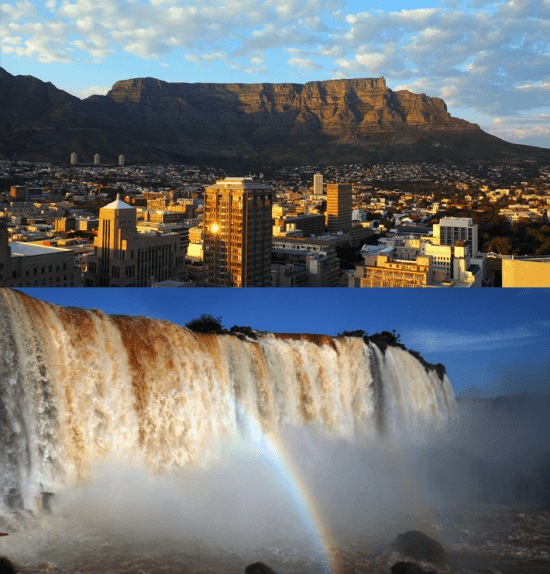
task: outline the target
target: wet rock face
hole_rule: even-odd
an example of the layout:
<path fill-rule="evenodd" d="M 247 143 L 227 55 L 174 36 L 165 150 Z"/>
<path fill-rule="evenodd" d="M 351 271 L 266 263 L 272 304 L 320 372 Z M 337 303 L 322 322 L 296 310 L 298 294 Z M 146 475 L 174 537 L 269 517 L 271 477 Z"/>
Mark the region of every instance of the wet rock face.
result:
<path fill-rule="evenodd" d="M 258 562 L 253 564 L 249 565 L 245 568 L 245 574 L 277 574 L 274 570 L 262 562 Z"/>
<path fill-rule="evenodd" d="M 440 562 L 446 559 L 446 553 L 441 544 L 419 531 L 409 531 L 404 534 L 399 534 L 394 542 L 394 546 L 396 550 L 406 556 L 410 556 L 418 560 L 425 560 L 431 562 Z"/>
<path fill-rule="evenodd" d="M 416 563 L 412 562 L 401 561 L 395 564 L 391 568 L 392 574 L 437 574 L 437 571 L 430 571 L 428 572 Z"/>

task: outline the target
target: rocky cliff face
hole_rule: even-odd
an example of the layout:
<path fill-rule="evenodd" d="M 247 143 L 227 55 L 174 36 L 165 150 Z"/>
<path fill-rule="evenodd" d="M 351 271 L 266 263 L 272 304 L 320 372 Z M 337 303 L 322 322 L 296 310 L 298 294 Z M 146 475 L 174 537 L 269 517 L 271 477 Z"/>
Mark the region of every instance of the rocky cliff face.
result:
<path fill-rule="evenodd" d="M 404 91 L 395 92 L 387 87 L 384 78 L 334 80 L 296 84 L 257 84 L 167 83 L 150 77 L 118 81 L 106 96 L 94 96 L 81 100 L 30 76 L 13 76 L 0 67 L 0 156 L 49 161 L 67 160 L 74 150 L 83 161 L 91 161 L 95 152 L 111 163 L 122 152 L 130 162 L 232 159 L 274 163 L 335 163 L 352 161 L 482 159 L 509 161 L 534 157 L 549 161 L 547 150 L 509 144 L 482 131 L 477 125 L 450 116 L 443 100 Z"/>
<path fill-rule="evenodd" d="M 395 92 L 386 87 L 384 78 L 337 80 L 299 84 L 172 84 L 149 78 L 118 81 L 107 95 L 134 117 L 140 117 L 151 130 L 167 132 L 182 145 L 190 143 L 205 153 L 213 153 L 217 150 L 258 151 L 275 143 L 291 145 L 319 136 L 335 141 L 359 143 L 366 138 L 383 133 L 393 135 L 412 128 L 416 131 L 458 131 L 472 133 L 480 132 L 478 126 L 450 116 L 443 100 L 405 91 Z"/>

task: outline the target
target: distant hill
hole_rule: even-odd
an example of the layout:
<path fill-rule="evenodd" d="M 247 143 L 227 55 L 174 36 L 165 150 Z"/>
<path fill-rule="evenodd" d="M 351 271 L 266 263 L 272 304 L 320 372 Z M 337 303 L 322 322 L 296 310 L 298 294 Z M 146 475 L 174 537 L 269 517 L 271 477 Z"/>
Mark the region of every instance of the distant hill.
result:
<path fill-rule="evenodd" d="M 118 81 L 106 96 L 92 96 L 82 100 L 31 76 L 13 76 L 0 67 L 0 157 L 39 161 L 68 161 L 71 152 L 76 152 L 81 160 L 91 162 L 94 154 L 99 152 L 103 162 L 114 162 L 121 152 L 131 162 L 198 161 L 227 162 L 232 160 L 281 164 L 327 163 L 418 160 L 427 161 L 487 161 L 513 163 L 526 160 L 550 162 L 550 150 L 508 143 L 482 131 L 479 126 L 451 116 L 443 100 L 405 91 L 391 91 L 383 78 L 334 80 L 296 84 L 259 84 L 167 83 L 150 77 Z"/>

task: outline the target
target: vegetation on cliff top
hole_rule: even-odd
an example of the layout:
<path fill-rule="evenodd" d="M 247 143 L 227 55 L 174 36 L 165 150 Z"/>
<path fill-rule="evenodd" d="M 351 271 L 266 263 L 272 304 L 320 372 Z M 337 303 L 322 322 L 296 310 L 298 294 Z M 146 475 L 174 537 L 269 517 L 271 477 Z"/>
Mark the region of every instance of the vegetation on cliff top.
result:
<path fill-rule="evenodd" d="M 390 332 L 385 330 L 381 332 L 370 335 L 364 330 L 344 331 L 336 333 L 336 337 L 361 337 L 367 345 L 374 344 L 384 353 L 389 346 L 394 347 L 398 347 L 406 351 L 414 357 L 423 365 L 427 372 L 434 370 L 442 381 L 446 371 L 444 365 L 440 364 L 432 364 L 428 362 L 416 351 L 408 349 L 405 345 L 401 343 L 401 336 L 395 329 Z M 188 321 L 184 326 L 194 332 L 210 334 L 227 334 L 236 336 L 243 340 L 247 338 L 258 340 L 257 332 L 249 326 L 240 326 L 234 325 L 229 331 L 223 327 L 222 321 L 222 317 L 214 317 L 208 314 L 202 314 L 199 318 Z"/>

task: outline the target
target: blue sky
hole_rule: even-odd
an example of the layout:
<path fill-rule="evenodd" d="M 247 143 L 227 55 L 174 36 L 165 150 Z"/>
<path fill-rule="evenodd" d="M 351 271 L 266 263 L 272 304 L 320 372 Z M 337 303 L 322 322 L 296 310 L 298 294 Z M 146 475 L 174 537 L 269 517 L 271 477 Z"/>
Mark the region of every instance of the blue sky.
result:
<path fill-rule="evenodd" d="M 457 396 L 468 390 L 475 390 L 482 396 L 494 396 L 528 391 L 550 394 L 550 290 L 521 290 L 481 289 L 466 293 L 462 290 L 400 290 L 298 289 L 292 290 L 272 289 L 20 289 L 33 297 L 61 305 L 101 309 L 106 313 L 141 315 L 182 324 L 205 313 L 222 318 L 223 325 L 228 329 L 235 324 L 273 332 L 306 332 L 333 335 L 338 331 L 362 329 L 370 333 L 395 329 L 407 347 L 419 351 L 430 362 L 444 364 Z"/>
<path fill-rule="evenodd" d="M 116 81 L 138 77 L 153 77 L 172 82 L 304 82 L 316 80 L 384 76 L 389 87 L 444 98 L 452 115 L 478 124 L 485 130 L 508 141 L 550 148 L 550 0 L 513 0 L 501 2 L 478 0 L 340 0 L 11 0 L 0 4 L 2 20 L 2 66 L 13 75 L 32 75 L 80 97 L 106 93 Z"/>

